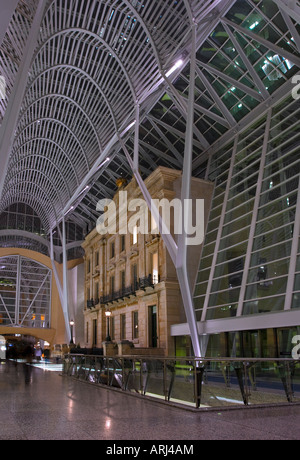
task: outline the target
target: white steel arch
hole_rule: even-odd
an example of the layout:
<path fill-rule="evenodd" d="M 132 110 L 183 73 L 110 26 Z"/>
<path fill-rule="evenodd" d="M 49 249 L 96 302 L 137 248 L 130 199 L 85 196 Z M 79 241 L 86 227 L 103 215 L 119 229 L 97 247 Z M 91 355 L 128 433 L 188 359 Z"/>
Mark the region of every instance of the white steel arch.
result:
<path fill-rule="evenodd" d="M 288 2 L 276 0 L 244 0 L 52 0 L 46 1 L 22 0 L 23 9 L 14 15 L 5 38 L 5 45 L 0 50 L 0 68 L 8 83 L 8 96 L 13 95 L 11 100 L 0 101 L 1 115 L 9 114 L 5 124 L 11 138 L 4 143 L 0 153 L 4 163 L 5 187 L 1 182 L 2 208 L 18 200 L 33 203 L 46 224 L 44 228 L 52 229 L 65 217 L 81 224 L 84 231 L 95 224 L 96 213 L 88 207 L 116 190 L 115 182 L 118 177 L 132 178 L 132 172 L 128 166 L 133 158 L 143 177 L 160 165 L 181 168 L 187 159 L 193 163 L 187 175 L 205 176 L 206 162 L 211 162 L 211 154 L 227 139 L 252 122 L 273 100 L 290 90 L 291 79 L 300 70 L 300 41 L 299 26 L 294 14 L 284 9 Z M 46 181 L 45 172 L 38 174 L 39 169 L 56 164 Z M 22 18 L 26 18 L 23 31 L 19 28 Z M 13 87 L 15 81 L 23 83 L 17 89 Z"/>

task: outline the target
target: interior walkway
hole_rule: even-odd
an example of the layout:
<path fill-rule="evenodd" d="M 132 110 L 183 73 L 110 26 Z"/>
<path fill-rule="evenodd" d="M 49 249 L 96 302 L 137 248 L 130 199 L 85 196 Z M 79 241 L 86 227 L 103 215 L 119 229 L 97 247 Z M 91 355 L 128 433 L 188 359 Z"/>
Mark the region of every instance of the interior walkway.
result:
<path fill-rule="evenodd" d="M 108 441 L 135 440 L 169 441 L 224 440 L 293 440 L 300 439 L 300 405 L 261 409 L 243 409 L 227 411 L 194 413 L 152 402 L 114 391 L 100 388 L 63 377 L 59 373 L 31 367 L 31 376 L 24 372 L 25 365 L 12 363 L 6 364 L 1 363 L 0 371 L 0 440 L 104 440 Z"/>

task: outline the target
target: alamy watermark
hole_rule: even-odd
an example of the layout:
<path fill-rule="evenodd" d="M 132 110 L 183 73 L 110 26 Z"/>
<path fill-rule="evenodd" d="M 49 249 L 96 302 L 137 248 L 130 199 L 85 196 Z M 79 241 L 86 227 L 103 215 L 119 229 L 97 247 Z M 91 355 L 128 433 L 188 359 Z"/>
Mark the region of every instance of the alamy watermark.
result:
<path fill-rule="evenodd" d="M 1 76 L 0 77 L 0 100 L 2 100 L 6 99 L 6 82 L 5 77 Z"/>
<path fill-rule="evenodd" d="M 300 98 L 300 75 L 294 75 L 292 79 L 292 83 L 294 86 L 292 90 L 292 96 L 295 100 L 299 100 Z"/>
<path fill-rule="evenodd" d="M 292 338 L 292 344 L 295 345 L 292 350 L 292 358 L 296 360 L 299 359 L 300 359 L 300 335 L 297 335 Z"/>
<path fill-rule="evenodd" d="M 200 199 L 187 199 L 182 202 L 180 199 L 175 198 L 171 201 L 167 199 L 152 199 L 149 208 L 145 200 L 141 199 L 134 199 L 128 200 L 128 192 L 124 191 L 120 191 L 116 201 L 105 199 L 99 201 L 97 205 L 97 211 L 103 212 L 97 222 L 97 230 L 100 235 L 117 234 L 123 235 L 129 233 L 133 235 L 136 233 L 145 235 L 150 234 L 154 235 L 159 233 L 163 235 L 169 235 L 172 233 L 175 235 L 185 235 L 187 246 L 193 246 L 202 245 L 204 238 L 204 200 Z"/>

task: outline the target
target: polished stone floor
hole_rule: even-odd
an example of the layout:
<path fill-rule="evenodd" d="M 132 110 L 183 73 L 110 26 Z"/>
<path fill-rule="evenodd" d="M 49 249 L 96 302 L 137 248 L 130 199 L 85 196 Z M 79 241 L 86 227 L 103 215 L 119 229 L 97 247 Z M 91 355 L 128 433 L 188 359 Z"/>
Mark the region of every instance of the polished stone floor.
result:
<path fill-rule="evenodd" d="M 136 440 L 166 441 L 229 440 L 300 440 L 300 405 L 252 409 L 243 408 L 237 410 L 195 413 L 145 400 L 115 391 L 96 387 L 61 376 L 59 372 L 50 372 L 42 368 L 30 367 L 30 374 L 24 371 L 28 366 L 3 363 L 0 366 L 0 440 L 103 440 L 107 441 Z"/>

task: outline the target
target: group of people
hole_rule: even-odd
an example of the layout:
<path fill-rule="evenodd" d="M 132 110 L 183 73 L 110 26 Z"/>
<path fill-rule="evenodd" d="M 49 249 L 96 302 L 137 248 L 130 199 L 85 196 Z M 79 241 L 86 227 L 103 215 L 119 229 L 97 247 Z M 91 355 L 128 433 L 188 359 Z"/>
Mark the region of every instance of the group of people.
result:
<path fill-rule="evenodd" d="M 42 360 L 42 358 L 46 359 L 46 360 L 50 358 L 50 350 L 43 350 L 39 345 L 35 346 L 29 342 L 16 342 L 11 344 L 7 347 L 6 360 L 12 360 L 17 367 L 17 360 L 22 360 L 21 362 L 23 366 L 25 381 L 26 385 L 30 384 L 32 379 L 32 368 L 31 364 L 36 361 L 38 362 Z"/>
<path fill-rule="evenodd" d="M 9 359 L 15 360 L 19 359 L 23 359 L 30 363 L 32 360 L 41 361 L 43 357 L 47 361 L 50 357 L 50 350 L 46 349 L 44 350 L 39 346 L 35 346 L 30 343 L 16 343 L 11 345 L 7 347 L 6 358 Z"/>

